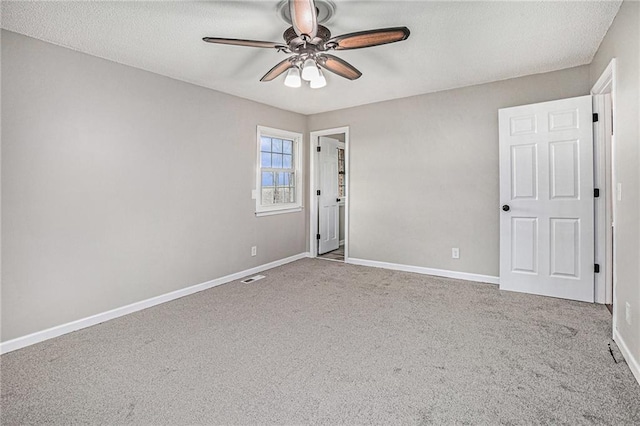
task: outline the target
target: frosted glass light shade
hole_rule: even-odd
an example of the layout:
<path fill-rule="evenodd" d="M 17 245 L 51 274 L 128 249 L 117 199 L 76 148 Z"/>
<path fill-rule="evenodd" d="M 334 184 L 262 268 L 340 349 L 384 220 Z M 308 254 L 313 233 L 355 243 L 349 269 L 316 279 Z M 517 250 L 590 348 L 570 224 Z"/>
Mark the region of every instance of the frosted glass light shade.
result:
<path fill-rule="evenodd" d="M 297 88 L 301 87 L 301 80 L 299 67 L 295 66 L 291 68 L 290 68 L 285 78 L 284 84 L 288 87 Z"/>
<path fill-rule="evenodd" d="M 319 71 L 315 62 L 313 59 L 309 58 L 304 63 L 301 78 L 307 81 L 312 81 L 318 77 Z"/>
<path fill-rule="evenodd" d="M 320 88 L 325 87 L 327 83 L 325 78 L 321 70 L 319 68 L 318 71 L 318 77 L 314 78 L 310 83 L 310 87 L 315 89 L 316 88 Z"/>

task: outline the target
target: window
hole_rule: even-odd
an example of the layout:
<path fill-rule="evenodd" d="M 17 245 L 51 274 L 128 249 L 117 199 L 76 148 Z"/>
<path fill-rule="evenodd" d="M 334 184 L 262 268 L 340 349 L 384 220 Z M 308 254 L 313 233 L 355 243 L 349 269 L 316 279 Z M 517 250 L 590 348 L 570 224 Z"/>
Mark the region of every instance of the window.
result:
<path fill-rule="evenodd" d="M 298 211 L 302 209 L 301 174 L 301 144 L 302 134 L 258 126 L 258 158 L 256 206 L 256 212 L 257 216 Z"/>

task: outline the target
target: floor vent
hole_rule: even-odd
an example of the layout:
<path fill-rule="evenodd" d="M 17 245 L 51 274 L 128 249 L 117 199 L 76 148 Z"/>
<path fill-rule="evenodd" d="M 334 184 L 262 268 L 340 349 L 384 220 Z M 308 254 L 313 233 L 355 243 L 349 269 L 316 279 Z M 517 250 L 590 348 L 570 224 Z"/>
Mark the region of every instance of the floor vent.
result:
<path fill-rule="evenodd" d="M 253 276 L 241 281 L 243 283 L 251 283 L 258 280 L 265 278 L 265 276 L 261 275 L 256 275 L 254 276 Z"/>

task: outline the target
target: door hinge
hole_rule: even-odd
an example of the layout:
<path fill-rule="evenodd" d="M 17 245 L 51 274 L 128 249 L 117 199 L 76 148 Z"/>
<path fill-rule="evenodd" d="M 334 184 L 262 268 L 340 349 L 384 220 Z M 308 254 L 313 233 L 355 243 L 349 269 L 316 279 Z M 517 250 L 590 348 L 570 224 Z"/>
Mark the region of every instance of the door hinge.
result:
<path fill-rule="evenodd" d="M 319 197 L 321 194 L 321 190 L 317 190 L 317 192 L 316 192 Z"/>
<path fill-rule="evenodd" d="M 599 121 L 599 117 L 598 113 L 593 113 L 592 118 L 593 116 L 593 121 L 594 123 Z"/>
<path fill-rule="evenodd" d="M 320 234 L 316 234 L 316 239 L 319 240 L 320 240 L 321 237 Z"/>
<path fill-rule="evenodd" d="M 594 198 L 599 198 L 600 196 L 599 188 L 594 188 Z"/>
<path fill-rule="evenodd" d="M 317 146 L 316 150 L 317 152 L 321 152 L 321 147 L 319 146 Z"/>
<path fill-rule="evenodd" d="M 600 271 L 600 266 L 599 264 L 595 264 L 594 267 L 594 271 L 595 273 L 599 273 Z"/>

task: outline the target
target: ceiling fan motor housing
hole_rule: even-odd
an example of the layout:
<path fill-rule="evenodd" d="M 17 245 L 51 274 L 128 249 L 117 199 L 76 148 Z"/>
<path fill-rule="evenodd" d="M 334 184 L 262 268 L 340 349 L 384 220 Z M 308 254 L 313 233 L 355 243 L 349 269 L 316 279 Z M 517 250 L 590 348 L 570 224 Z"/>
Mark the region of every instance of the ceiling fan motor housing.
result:
<path fill-rule="evenodd" d="M 322 51 L 326 50 L 324 45 L 331 37 L 331 33 L 329 29 L 321 25 L 318 25 L 317 34 L 312 40 L 306 40 L 302 37 L 297 35 L 293 27 L 290 27 L 284 32 L 283 37 L 285 41 L 292 53 L 311 53 L 317 51 Z"/>

